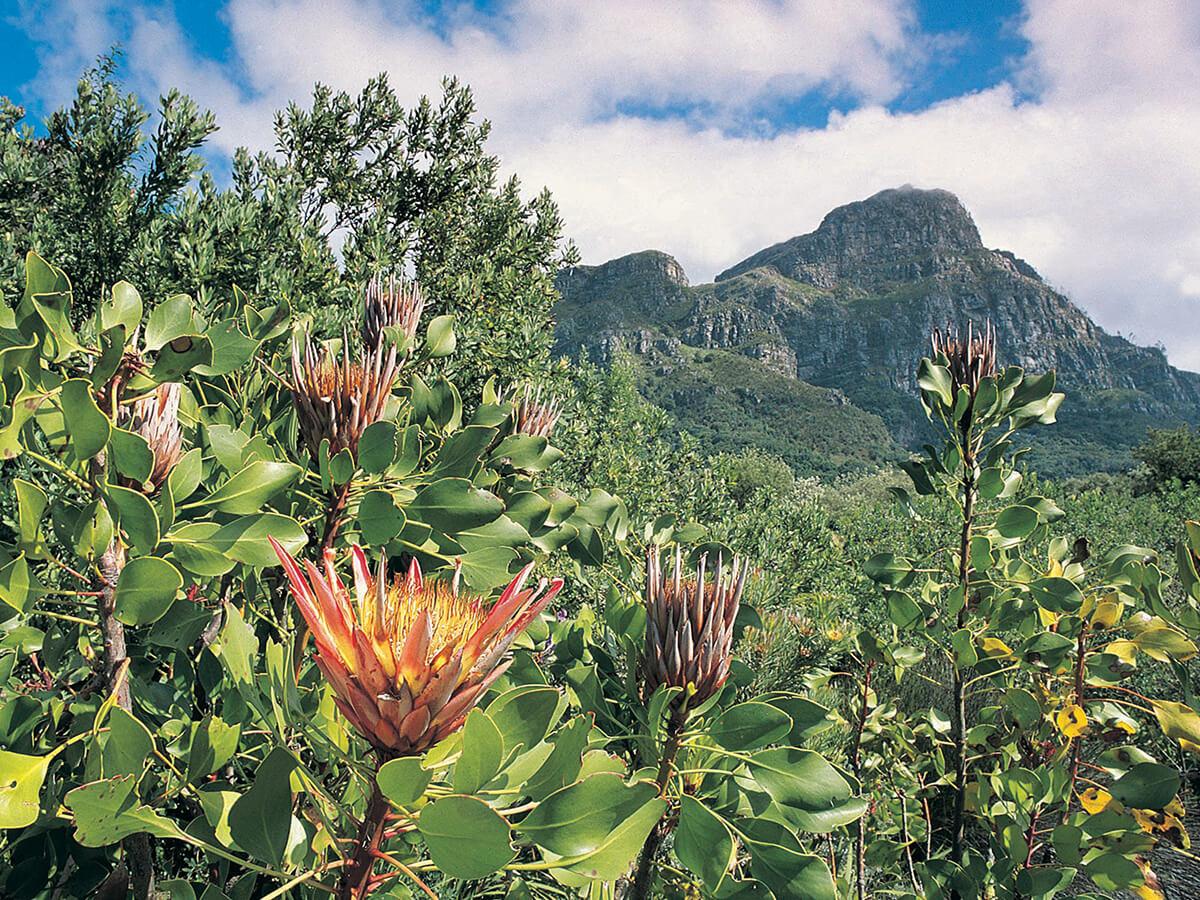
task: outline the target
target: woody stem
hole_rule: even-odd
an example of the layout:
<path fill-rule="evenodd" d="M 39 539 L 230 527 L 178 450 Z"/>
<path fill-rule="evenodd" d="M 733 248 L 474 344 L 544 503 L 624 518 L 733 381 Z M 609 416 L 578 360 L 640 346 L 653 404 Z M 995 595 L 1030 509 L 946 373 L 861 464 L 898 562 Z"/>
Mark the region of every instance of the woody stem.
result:
<path fill-rule="evenodd" d="M 376 779 L 372 778 L 372 792 L 353 853 L 344 867 L 338 893 L 339 900 L 360 900 L 368 895 L 372 870 L 384 833 L 389 804 L 379 788 Z"/>

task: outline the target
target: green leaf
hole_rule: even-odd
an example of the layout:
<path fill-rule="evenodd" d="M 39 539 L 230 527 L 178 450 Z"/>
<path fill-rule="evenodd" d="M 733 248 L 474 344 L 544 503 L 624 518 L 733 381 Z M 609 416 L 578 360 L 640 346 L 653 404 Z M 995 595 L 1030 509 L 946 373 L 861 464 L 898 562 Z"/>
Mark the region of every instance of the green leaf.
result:
<path fill-rule="evenodd" d="M 432 777 L 432 772 L 422 767 L 420 757 L 403 757 L 388 761 L 380 769 L 377 775 L 378 786 L 387 799 L 398 806 L 405 807 L 410 806 L 422 797 Z"/>
<path fill-rule="evenodd" d="M 48 504 L 48 494 L 39 486 L 20 478 L 14 478 L 12 483 L 16 496 L 18 512 L 18 536 L 22 547 L 31 551 L 40 543 L 39 529 Z"/>
<path fill-rule="evenodd" d="M 39 812 L 39 795 L 51 757 L 26 755 L 0 749 L 0 829 L 23 828 L 32 824 L 37 820 Z"/>
<path fill-rule="evenodd" d="M 238 319 L 230 318 L 216 323 L 207 328 L 204 334 L 211 346 L 211 363 L 195 365 L 196 374 L 207 376 L 224 375 L 241 368 L 253 357 L 259 345 L 257 341 L 244 334 L 238 327 Z"/>
<path fill-rule="evenodd" d="M 781 806 L 796 825 L 805 831 L 824 832 L 858 819 L 865 810 L 865 801 L 855 797 L 848 782 L 828 761 L 814 751 L 790 747 L 781 747 L 758 752 L 747 761 L 747 765 L 756 782 Z"/>
<path fill-rule="evenodd" d="M 665 801 L 658 797 L 655 785 L 646 781 L 627 786 L 618 774 L 601 773 L 553 793 L 539 804 L 518 827 L 518 831 L 544 849 L 563 859 L 560 867 L 601 880 L 612 880 L 625 872 L 666 807 Z"/>
<path fill-rule="evenodd" d="M 44 592 L 44 587 L 30 568 L 25 553 L 22 552 L 0 568 L 0 601 L 22 613 L 28 612 L 36 601 Z"/>
<path fill-rule="evenodd" d="M 120 281 L 112 286 L 110 299 L 100 305 L 100 333 L 119 325 L 123 327 L 126 335 L 132 334 L 141 322 L 143 311 L 143 302 L 137 290 L 126 281 Z"/>
<path fill-rule="evenodd" d="M 1063 577 L 1045 577 L 1032 582 L 1029 587 L 1034 600 L 1043 609 L 1057 613 L 1075 613 L 1082 607 L 1083 595 L 1071 580 Z"/>
<path fill-rule="evenodd" d="M 222 553 L 211 543 L 211 539 L 222 527 L 215 521 L 199 521 L 186 524 L 169 533 L 166 538 L 172 545 L 172 556 L 185 569 L 194 574 L 206 577 L 216 577 L 224 574 L 234 568 L 236 562 Z"/>
<path fill-rule="evenodd" d="M 942 406 L 948 409 L 954 406 L 953 389 L 953 382 L 949 369 L 926 358 L 921 360 L 918 367 L 918 384 L 921 389 L 933 395 L 941 402 Z"/>
<path fill-rule="evenodd" d="M 508 751 L 520 745 L 527 750 L 531 749 L 544 739 L 565 708 L 565 702 L 557 689 L 543 685 L 522 685 L 504 692 L 489 704 L 486 711 L 504 739 L 504 744 Z"/>
<path fill-rule="evenodd" d="M 219 553 L 239 562 L 254 566 L 266 567 L 279 565 L 278 558 L 268 542 L 269 537 L 275 538 L 289 553 L 296 554 L 309 540 L 303 529 L 295 519 L 278 513 L 269 512 L 240 517 L 220 527 L 207 538 L 207 542 Z"/>
<path fill-rule="evenodd" d="M 161 558 L 147 556 L 133 559 L 123 569 L 118 580 L 115 601 L 115 616 L 119 621 L 132 626 L 148 624 L 157 620 L 165 613 L 183 584 L 182 574 L 171 563 Z"/>
<path fill-rule="evenodd" d="M 830 728 L 835 724 L 828 708 L 814 702 L 799 694 L 783 692 L 773 692 L 756 698 L 781 710 L 788 715 L 793 724 L 792 729 L 787 738 L 788 743 L 795 746 L 801 746 L 805 740 Z"/>
<path fill-rule="evenodd" d="M 212 647 L 213 651 L 221 660 L 234 681 L 243 685 L 249 685 L 254 678 L 253 665 L 259 646 L 253 630 L 244 620 L 239 610 L 231 604 L 225 603 L 225 620 L 222 629 Z"/>
<path fill-rule="evenodd" d="M 455 433 L 447 439 L 438 453 L 433 471 L 440 476 L 457 476 L 472 477 L 480 463 L 480 457 L 499 432 L 496 428 L 477 425 L 470 425 Z"/>
<path fill-rule="evenodd" d="M 542 764 L 524 785 L 524 793 L 532 799 L 540 800 L 576 781 L 580 776 L 583 766 L 583 755 L 587 748 L 593 721 L 591 715 L 581 714 L 571 720 L 551 737 L 552 749 Z"/>
<path fill-rule="evenodd" d="M 698 875 L 709 894 L 715 894 L 735 860 L 735 849 L 732 836 L 727 823 L 698 800 L 688 795 L 681 795 L 679 817 L 675 835 L 674 850 L 679 859 L 691 871 Z"/>
<path fill-rule="evenodd" d="M 1101 854 L 1085 862 L 1084 871 L 1097 887 L 1107 891 L 1117 891 L 1141 885 L 1144 881 L 1142 871 L 1136 863 L 1119 853 L 1110 852 Z"/>
<path fill-rule="evenodd" d="M 201 449 L 197 447 L 190 450 L 179 459 L 168 475 L 168 482 L 173 497 L 176 502 L 181 502 L 187 499 L 196 489 L 199 485 L 202 475 L 203 468 L 202 464 L 203 454 Z"/>
<path fill-rule="evenodd" d="M 748 750 L 760 748 L 779 740 L 791 731 L 792 721 L 788 715 L 776 707 L 763 702 L 751 701 L 733 706 L 721 713 L 709 728 L 709 734 L 719 745 L 729 750 Z"/>
<path fill-rule="evenodd" d="M 511 844 L 511 833 L 508 823 L 489 806 L 477 798 L 451 795 L 437 800 L 422 809 L 418 822 L 418 828 L 427 845 L 434 864 L 450 877 L 470 880 L 483 878 L 501 869 L 515 858 L 516 853 Z"/>
<path fill-rule="evenodd" d="M 392 421 L 383 420 L 371 424 L 364 430 L 358 445 L 358 465 L 366 472 L 372 474 L 381 474 L 394 462 L 397 452 L 397 427 Z"/>
<path fill-rule="evenodd" d="M 78 378 L 63 382 L 60 395 L 65 426 L 77 459 L 86 460 L 95 456 L 107 445 L 111 431 L 111 424 L 107 416 L 101 411 L 94 398 L 90 382 L 86 379 Z"/>
<path fill-rule="evenodd" d="M 462 734 L 462 751 L 454 770 L 452 785 L 456 793 L 471 794 L 483 787 L 498 773 L 505 754 L 505 741 L 495 723 L 482 710 L 474 709 L 467 715 Z"/>
<path fill-rule="evenodd" d="M 1132 642 L 1141 650 L 1160 662 L 1176 661 L 1181 662 L 1187 661 L 1196 655 L 1197 649 L 1194 643 L 1175 629 L 1161 626 L 1149 628 L 1133 637 Z"/>
<path fill-rule="evenodd" d="M 872 555 L 864 565 L 864 572 L 869 578 L 878 583 L 891 586 L 899 586 L 906 582 L 912 575 L 913 563 L 909 560 L 895 555 L 889 552 Z"/>
<path fill-rule="evenodd" d="M 153 470 L 154 456 L 146 441 L 141 435 L 117 427 L 112 430 L 110 438 L 112 460 L 120 474 L 140 485 L 148 481 Z"/>
<path fill-rule="evenodd" d="M 135 792 L 136 778 L 126 775 L 89 783 L 67 793 L 64 799 L 67 806 L 74 814 L 76 827 L 75 840 L 85 847 L 103 847 L 115 844 L 132 834 L 145 833 L 164 838 L 184 838 L 184 833 L 172 820 L 161 815 L 148 806 L 141 804 Z"/>
<path fill-rule="evenodd" d="M 426 334 L 426 348 L 428 355 L 432 358 L 438 358 L 448 356 L 456 350 L 457 341 L 454 329 L 454 317 L 450 315 L 440 315 L 430 321 Z"/>
<path fill-rule="evenodd" d="M 486 524 L 503 513 L 503 503 L 491 493 L 474 488 L 468 479 L 451 477 L 435 481 L 420 490 L 405 510 L 409 520 L 422 522 L 445 534 L 450 535 L 458 531 Z"/>
<path fill-rule="evenodd" d="M 155 745 L 152 736 L 146 726 L 131 714 L 119 706 L 115 706 L 110 712 L 106 723 L 109 730 L 104 739 L 101 756 L 103 776 L 132 775 L 139 777 L 152 757 Z"/>
<path fill-rule="evenodd" d="M 235 843 L 254 857 L 274 865 L 280 864 L 284 858 L 292 828 L 290 774 L 298 765 L 291 753 L 280 747 L 275 747 L 259 766 L 252 787 L 234 803 L 229 813 L 229 828 Z"/>
<path fill-rule="evenodd" d="M 198 334 L 177 337 L 160 349 L 150 372 L 150 378 L 157 383 L 177 381 L 193 370 L 211 370 L 210 364 L 213 357 L 213 347 L 208 337 Z"/>
<path fill-rule="evenodd" d="M 1111 795 L 1126 806 L 1144 809 L 1162 810 L 1178 793 L 1181 782 L 1179 774 L 1175 769 L 1156 763 L 1141 763 L 1136 765 L 1114 782 L 1110 789 Z"/>
<path fill-rule="evenodd" d="M 816 856 L 805 852 L 794 835 L 778 823 L 762 819 L 738 822 L 737 826 L 743 835 L 751 855 L 750 870 L 752 875 L 771 889 L 776 897 L 801 898 L 808 900 L 837 900 L 837 894 L 832 877 L 823 860 Z"/>
<path fill-rule="evenodd" d="M 187 757 L 187 781 L 193 783 L 224 766 L 233 756 L 236 751 L 240 735 L 240 724 L 228 724 L 218 717 L 209 715 L 193 726 L 191 740 Z"/>
<path fill-rule="evenodd" d="M 999 514 L 996 523 L 996 529 L 1003 537 L 1013 539 L 1022 539 L 1028 537 L 1036 528 L 1038 524 L 1038 515 L 1036 510 L 1027 505 L 1019 504 L 1008 507 Z"/>
<path fill-rule="evenodd" d="M 494 589 L 508 584 L 511 579 L 510 568 L 511 564 L 517 557 L 516 552 L 506 547 L 493 547 L 469 551 L 457 558 L 460 563 L 463 579 L 470 588 L 479 592 L 488 592 Z"/>
<path fill-rule="evenodd" d="M 244 467 L 216 490 L 201 501 L 199 505 L 213 508 L 219 511 L 242 515 L 259 512 L 266 502 L 298 479 L 303 470 L 297 465 L 264 460 L 255 460 Z"/>
<path fill-rule="evenodd" d="M 146 350 L 155 351 L 174 339 L 194 333 L 196 329 L 193 319 L 193 305 L 189 296 L 182 294 L 177 294 L 158 304 L 151 312 L 147 322 L 143 342 Z"/>
<path fill-rule="evenodd" d="M 105 490 L 105 498 L 111 515 L 121 530 L 126 533 L 133 548 L 143 553 L 151 553 L 157 545 L 160 537 L 158 515 L 149 501 L 141 492 L 117 485 L 106 485 Z"/>
<path fill-rule="evenodd" d="M 405 513 L 396 506 L 390 493 L 376 489 L 368 492 L 359 503 L 358 520 L 363 541 L 367 544 L 375 546 L 385 544 L 399 534 L 406 522 Z"/>

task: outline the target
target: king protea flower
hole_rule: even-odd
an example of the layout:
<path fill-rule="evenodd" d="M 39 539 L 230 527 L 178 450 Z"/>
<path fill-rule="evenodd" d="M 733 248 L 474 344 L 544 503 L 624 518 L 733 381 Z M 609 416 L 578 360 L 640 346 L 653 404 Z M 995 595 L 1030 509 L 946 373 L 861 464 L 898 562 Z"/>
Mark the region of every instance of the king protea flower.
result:
<path fill-rule="evenodd" d="M 645 651 L 641 663 L 642 680 L 646 699 L 661 685 L 682 688 L 685 694 L 677 703 L 680 709 L 697 706 L 715 695 L 725 683 L 730 669 L 734 625 L 748 569 L 735 557 L 727 568 L 719 556 L 714 570 L 708 572 L 706 555 L 701 557 L 694 572 L 684 573 L 681 550 L 677 549 L 671 573 L 662 570 L 659 547 L 655 546 L 648 552 L 645 594 L 647 618 Z"/>
<path fill-rule="evenodd" d="M 377 346 L 383 342 L 385 328 L 395 326 L 411 341 L 415 336 L 425 304 L 424 296 L 416 283 L 390 277 L 385 281 L 377 275 L 368 284 L 365 294 L 363 332 L 364 344 L 369 348 Z"/>
<path fill-rule="evenodd" d="M 513 425 L 516 433 L 549 438 L 562 412 L 561 402 L 549 395 L 544 396 L 541 387 L 536 389 L 527 385 L 520 394 L 515 393 L 511 401 L 513 405 Z"/>
<path fill-rule="evenodd" d="M 148 491 L 153 491 L 161 485 L 182 454 L 182 432 L 178 417 L 181 388 L 179 383 L 165 383 L 157 386 L 153 393 L 134 402 L 127 429 L 138 434 L 145 440 L 154 457 L 152 471 L 143 488 Z"/>
<path fill-rule="evenodd" d="M 975 332 L 972 324 L 968 324 L 967 334 L 965 338 L 948 326 L 944 333 L 939 329 L 935 329 L 931 337 L 932 350 L 935 356 L 941 355 L 946 358 L 956 394 L 959 387 L 965 387 L 972 398 L 976 395 L 981 381 L 996 374 L 997 368 L 995 330 L 989 320 L 983 332 Z"/>
<path fill-rule="evenodd" d="M 328 440 L 330 457 L 346 448 L 356 455 L 358 442 L 366 428 L 382 418 L 394 383 L 398 367 L 396 346 L 375 345 L 366 347 L 361 362 L 352 361 L 348 338 L 343 338 L 340 360 L 336 358 L 327 345 L 314 343 L 306 333 L 303 340 L 294 340 L 292 348 L 292 381 L 290 385 L 295 403 L 302 438 L 315 459 L 323 440 Z"/>
<path fill-rule="evenodd" d="M 415 559 L 406 574 L 388 581 L 385 557 L 373 576 L 361 547 L 352 546 L 353 591 L 337 575 L 332 550 L 324 551 L 324 572 L 307 560 L 302 568 L 280 544 L 270 539 L 290 581 L 291 591 L 312 633 L 316 649 L 316 663 L 332 686 L 337 707 L 359 732 L 378 749 L 390 755 L 417 755 L 456 730 L 489 686 L 507 668 L 510 645 L 562 588 L 561 578 L 526 588 L 533 563 L 523 568 L 494 603 L 459 590 L 458 579 L 424 579 Z"/>

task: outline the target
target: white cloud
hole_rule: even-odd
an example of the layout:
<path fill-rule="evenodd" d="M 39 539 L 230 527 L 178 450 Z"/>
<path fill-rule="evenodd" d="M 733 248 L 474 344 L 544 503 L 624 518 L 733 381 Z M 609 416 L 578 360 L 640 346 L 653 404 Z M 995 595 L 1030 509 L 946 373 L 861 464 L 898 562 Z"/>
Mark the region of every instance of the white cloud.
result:
<path fill-rule="evenodd" d="M 957 193 L 975 216 L 986 243 L 1021 254 L 1110 329 L 1165 343 L 1175 362 L 1200 370 L 1200 173 L 1193 160 L 1200 133 L 1200 7 L 1187 3 L 1128 4 L 1114 0 L 1031 0 L 1020 27 L 1030 46 L 1007 82 L 916 112 L 896 115 L 880 107 L 908 86 L 940 44 L 917 30 L 911 8 L 900 0 L 865 0 L 851 4 L 773 0 L 750 4 L 662 2 L 549 3 L 520 0 L 506 7 L 500 23 L 465 5 L 435 25 L 419 9 L 371 0 L 232 0 L 225 12 L 234 42 L 232 62 L 196 60 L 167 6 L 129 15 L 128 54 L 133 77 L 147 90 L 180 85 L 219 113 L 219 146 L 270 146 L 270 113 L 289 99 L 304 99 L 316 79 L 352 91 L 383 68 L 406 100 L 436 90 L 440 75 L 453 72 L 475 88 L 481 111 L 494 122 L 493 147 L 530 188 L 549 185 L 563 209 L 569 231 L 590 263 L 651 246 L 677 255 L 694 280 L 705 279 L 760 247 L 814 228 L 829 208 L 900 183 L 944 187 Z M 766 103 L 810 90 L 841 96 L 854 111 L 832 116 L 824 127 L 748 136 L 738 129 Z M 103 26 L 82 24 L 74 4 L 76 26 L 64 31 L 76 57 L 93 51 Z M 636 116 L 628 109 L 684 105 L 694 110 L 683 118 Z"/>

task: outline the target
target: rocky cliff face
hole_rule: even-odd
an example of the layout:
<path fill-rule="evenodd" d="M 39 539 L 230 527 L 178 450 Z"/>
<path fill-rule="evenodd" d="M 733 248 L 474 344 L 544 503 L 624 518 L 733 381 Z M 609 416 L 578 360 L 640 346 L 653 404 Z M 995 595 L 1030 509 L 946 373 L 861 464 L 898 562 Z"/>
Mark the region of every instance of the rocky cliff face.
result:
<path fill-rule="evenodd" d="M 1036 371 L 1056 370 L 1069 398 L 1059 425 L 1038 439 L 1038 464 L 1055 474 L 1121 466 L 1148 426 L 1200 420 L 1200 375 L 1171 368 L 1161 350 L 1137 346 L 1105 332 L 1067 298 L 1048 286 L 1032 266 L 1007 251 L 986 249 L 968 212 L 951 193 L 902 187 L 831 211 L 815 231 L 764 249 L 720 274 L 713 284 L 690 286 L 677 261 L 659 252 L 637 253 L 600 266 L 572 268 L 561 273 L 560 347 L 571 352 L 581 347 L 604 361 L 621 345 L 647 363 L 651 371 L 688 365 L 685 350 L 692 348 L 752 358 L 766 377 L 838 390 L 854 408 L 879 415 L 900 444 L 911 445 L 925 437 L 926 424 L 915 399 L 914 371 L 933 327 L 991 320 L 997 328 L 1001 361 Z M 689 428 L 687 404 L 677 411 L 681 425 Z M 647 394 L 656 397 L 654 377 L 647 377 Z"/>

